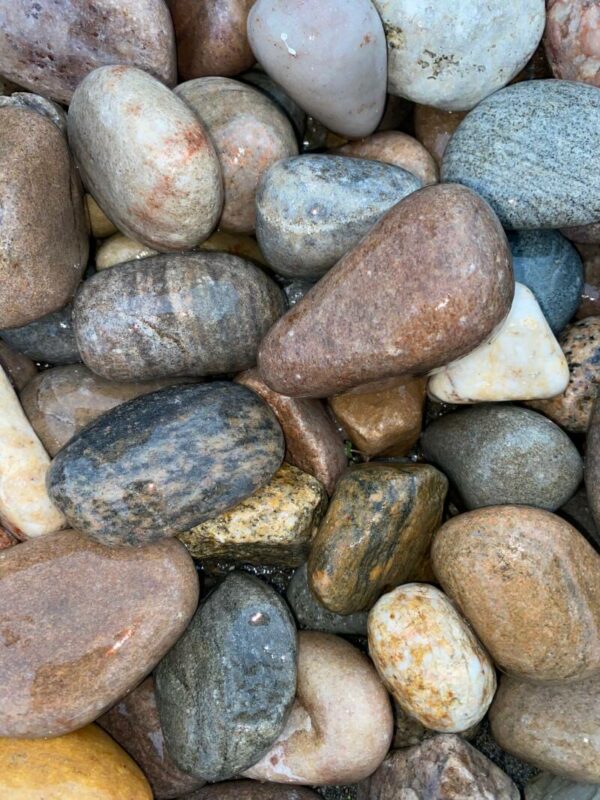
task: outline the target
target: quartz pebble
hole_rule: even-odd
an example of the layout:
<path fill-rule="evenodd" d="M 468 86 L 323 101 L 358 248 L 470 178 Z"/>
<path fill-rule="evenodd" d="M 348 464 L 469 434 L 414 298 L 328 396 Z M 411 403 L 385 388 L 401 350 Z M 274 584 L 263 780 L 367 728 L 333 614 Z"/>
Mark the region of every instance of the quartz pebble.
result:
<path fill-rule="evenodd" d="M 73 309 L 72 303 L 68 303 L 64 308 L 42 317 L 22 327 L 3 330 L 0 334 L 3 340 L 16 349 L 36 361 L 49 363 L 55 365 L 75 364 L 81 361 L 79 350 L 75 336 L 72 317 Z"/>
<path fill-rule="evenodd" d="M 371 159 L 400 167 L 411 173 L 421 180 L 424 186 L 439 182 L 438 168 L 433 157 L 422 144 L 412 137 L 399 131 L 381 131 L 373 134 L 369 137 L 340 146 L 330 151 L 334 155 L 342 155 L 365 159 Z"/>
<path fill-rule="evenodd" d="M 0 340 L 0 367 L 6 374 L 14 388 L 18 391 L 21 391 L 27 383 L 33 379 L 37 374 L 37 368 L 31 359 L 11 347 L 4 341 Z"/>
<path fill-rule="evenodd" d="M 568 779 L 553 775 L 549 773 L 542 773 L 526 785 L 525 792 L 525 800 L 600 800 L 600 786 L 596 784 L 587 784 L 577 783 Z"/>
<path fill-rule="evenodd" d="M 550 0 L 547 4 L 547 14 L 544 41 L 546 53 L 555 78 L 585 82 L 600 87 L 600 46 L 597 41 L 598 29 L 598 10 L 595 3 L 587 3 L 576 0 Z"/>

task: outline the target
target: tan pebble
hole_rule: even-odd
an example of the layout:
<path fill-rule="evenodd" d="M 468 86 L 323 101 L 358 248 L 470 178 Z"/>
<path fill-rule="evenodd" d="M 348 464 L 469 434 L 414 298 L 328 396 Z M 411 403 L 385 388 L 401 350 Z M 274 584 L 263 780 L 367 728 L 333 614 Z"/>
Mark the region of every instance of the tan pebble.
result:
<path fill-rule="evenodd" d="M 91 233 L 96 238 L 102 239 L 117 234 L 118 229 L 108 218 L 91 195 L 86 193 L 84 197 Z"/>
<path fill-rule="evenodd" d="M 403 168 L 421 179 L 425 186 L 439 182 L 439 172 L 438 167 L 433 157 L 421 143 L 407 134 L 396 131 L 379 131 L 366 138 L 339 146 L 332 150 L 332 154 L 344 155 L 381 161 Z"/>

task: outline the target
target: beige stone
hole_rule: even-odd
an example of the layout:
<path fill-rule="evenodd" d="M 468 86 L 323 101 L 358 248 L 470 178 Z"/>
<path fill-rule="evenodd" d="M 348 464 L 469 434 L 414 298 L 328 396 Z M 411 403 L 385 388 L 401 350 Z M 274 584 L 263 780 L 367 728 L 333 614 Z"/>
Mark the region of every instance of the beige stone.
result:
<path fill-rule="evenodd" d="M 435 160 L 425 147 L 416 139 L 405 133 L 397 131 L 380 131 L 360 140 L 348 143 L 331 150 L 332 154 L 344 155 L 381 161 L 403 168 L 420 178 L 425 186 L 439 182 L 439 171 Z"/>

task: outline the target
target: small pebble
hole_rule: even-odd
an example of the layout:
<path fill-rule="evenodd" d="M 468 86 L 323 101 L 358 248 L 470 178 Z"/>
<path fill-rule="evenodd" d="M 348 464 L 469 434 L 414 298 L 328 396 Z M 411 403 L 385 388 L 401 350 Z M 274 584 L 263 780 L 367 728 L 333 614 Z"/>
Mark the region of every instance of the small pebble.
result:
<path fill-rule="evenodd" d="M 117 228 L 108 218 L 91 195 L 87 193 L 83 196 L 89 220 L 90 229 L 93 236 L 98 239 L 102 239 L 113 235 L 119 232 Z"/>
<path fill-rule="evenodd" d="M 414 124 L 415 136 L 434 158 L 439 169 L 442 165 L 443 157 L 446 147 L 452 135 L 465 117 L 468 112 L 454 111 L 447 111 L 430 106 L 416 104 L 414 111 Z"/>
<path fill-rule="evenodd" d="M 373 134 L 369 137 L 337 147 L 329 151 L 333 155 L 342 155 L 365 159 L 370 159 L 400 167 L 411 173 L 421 180 L 423 185 L 429 185 L 439 182 L 439 171 L 434 159 L 422 144 L 412 137 L 399 131 L 381 131 Z"/>

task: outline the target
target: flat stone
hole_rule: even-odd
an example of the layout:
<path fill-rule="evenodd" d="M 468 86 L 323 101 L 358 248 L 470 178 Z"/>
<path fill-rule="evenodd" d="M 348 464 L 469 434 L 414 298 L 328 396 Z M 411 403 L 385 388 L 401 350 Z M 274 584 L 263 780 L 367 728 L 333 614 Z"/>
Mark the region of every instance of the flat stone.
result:
<path fill-rule="evenodd" d="M 600 688 L 597 677 L 568 685 L 537 685 L 503 675 L 495 700 L 490 710 L 490 717 L 493 735 L 501 747 L 540 768 L 575 781 L 600 783 L 600 743 L 598 739 L 598 717 L 600 706 Z"/>
<path fill-rule="evenodd" d="M 4 800 L 55 798 L 62 800 L 121 800 L 125 797 L 129 800 L 153 800 L 152 791 L 143 773 L 130 757 L 105 733 L 97 725 L 89 725 L 66 735 L 48 739 L 32 739 L 0 738 L 0 793 Z"/>
<path fill-rule="evenodd" d="M 519 400 L 555 397 L 565 390 L 569 381 L 569 369 L 567 361 L 532 292 L 522 284 L 516 282 L 514 298 L 509 315 L 488 340 L 462 358 L 434 372 L 428 383 L 428 392 L 431 398 L 440 402 L 461 403 Z"/>
<path fill-rule="evenodd" d="M 481 721 L 493 699 L 496 688 L 496 676 L 492 662 L 466 622 L 462 618 L 447 597 L 437 588 L 425 583 L 410 583 L 399 587 L 381 597 L 371 610 L 368 623 L 369 653 L 382 679 L 403 710 L 427 727 L 442 732 L 454 733 L 466 730 Z"/>
<path fill-rule="evenodd" d="M 400 200 L 423 186 L 422 181 L 406 169 L 363 158 L 348 159 L 337 155 L 310 154 L 279 161 L 265 173 L 256 197 L 256 232 L 259 245 L 271 267 L 280 274 L 296 278 L 316 279 L 327 272 L 345 253 L 352 249 L 382 216 Z"/>
<path fill-rule="evenodd" d="M 525 66 L 538 44 L 544 30 L 545 12 L 544 0 L 522 0 L 516 4 L 491 6 L 484 0 L 470 0 L 426 6 L 417 0 L 373 0 L 383 19 L 388 51 L 388 91 L 418 103 L 455 111 L 471 109 L 486 97 L 507 84 Z"/>
<path fill-rule="evenodd" d="M 430 106 L 416 104 L 414 108 L 414 124 L 415 136 L 434 158 L 438 167 L 441 167 L 443 156 L 447 145 L 454 132 L 468 112 L 454 111 L 447 111 Z"/>
<path fill-rule="evenodd" d="M 417 464 L 374 464 L 358 465 L 347 472 L 339 481 L 324 519 L 312 544 L 308 564 L 309 584 L 317 599 L 331 611 L 342 614 L 369 610 L 382 593 L 412 578 L 416 569 L 428 551 L 432 536 L 440 525 L 448 483 L 445 476 L 429 465 Z"/>
<path fill-rule="evenodd" d="M 44 362 L 56 365 L 75 364 L 81 361 L 73 327 L 72 315 L 73 309 L 72 303 L 68 303 L 65 307 L 30 323 L 22 327 L 3 330 L 1 334 L 2 339 L 14 348 L 35 361 Z"/>
<path fill-rule="evenodd" d="M 0 202 L 3 212 L 0 234 L 0 329 L 21 326 L 63 307 L 72 297 L 85 269 L 88 253 L 88 240 L 81 188 L 65 138 L 52 121 L 33 111 L 11 106 L 0 109 L 0 171 L 3 177 L 0 193 Z"/>
<path fill-rule="evenodd" d="M 555 776 L 549 773 L 542 773 L 526 785 L 525 792 L 525 800 L 598 800 L 600 796 L 600 787 L 596 784 L 581 784 L 562 777 Z"/>
<path fill-rule="evenodd" d="M 0 367 L 6 374 L 14 388 L 20 392 L 27 384 L 31 380 L 37 375 L 37 368 L 33 361 L 23 354 L 15 350 L 6 343 L 0 339 Z"/>
<path fill-rule="evenodd" d="M 393 207 L 329 273 L 268 332 L 260 348 L 258 362 L 260 375 L 273 390 L 292 396 L 328 397 L 358 385 L 385 378 L 418 376 L 460 357 L 479 345 L 508 314 L 513 294 L 513 280 L 507 241 L 497 219 L 483 200 L 464 187 L 453 185 L 434 185 L 413 193 Z M 352 319 L 352 336 L 348 336 L 348 321 Z"/>
<path fill-rule="evenodd" d="M 156 705 L 154 678 L 148 677 L 136 688 L 117 703 L 96 721 L 128 753 L 142 769 L 149 781 L 156 800 L 170 800 L 198 789 L 203 785 L 203 781 L 185 773 L 178 769 L 167 751 Z"/>
<path fill-rule="evenodd" d="M 586 439 L 585 480 L 586 492 L 593 518 L 597 527 L 600 523 L 600 404 L 597 400 L 593 406 L 591 417 Z M 600 536 L 596 535 L 596 540 L 600 542 Z"/>
<path fill-rule="evenodd" d="M 437 165 L 433 157 L 419 141 L 405 133 L 397 131 L 379 131 L 366 138 L 345 144 L 330 151 L 332 155 L 344 155 L 364 159 L 371 159 L 403 168 L 421 180 L 423 185 L 430 185 L 438 182 L 439 174 Z"/>
<path fill-rule="evenodd" d="M 267 483 L 279 467 L 283 458 L 283 437 L 276 419 L 264 402 L 246 388 L 228 382 L 215 382 L 211 384 L 176 386 L 136 398 L 111 410 L 86 427 L 55 456 L 48 477 L 49 493 L 74 528 L 105 544 L 114 545 L 141 545 L 183 532 L 233 506 Z"/>
<path fill-rule="evenodd" d="M 139 69 L 120 65 L 102 67 L 89 74 L 77 87 L 69 107 L 68 120 L 69 144 L 76 159 L 85 185 L 103 210 L 121 232 L 159 251 L 188 250 L 210 235 L 220 216 L 223 196 L 220 164 L 211 138 L 194 113 L 162 83 Z"/>
<path fill-rule="evenodd" d="M 255 207 L 257 188 L 262 175 L 276 162 L 297 154 L 298 148 L 295 133 L 287 117 L 279 107 L 261 92 L 246 84 L 223 77 L 197 78 L 179 85 L 175 92 L 195 113 L 207 129 L 215 146 L 222 169 L 224 185 L 224 204 L 218 228 L 235 233 L 253 233 L 256 225 L 256 212 Z"/>
<path fill-rule="evenodd" d="M 89 225 L 92 235 L 96 238 L 102 239 L 117 233 L 118 229 L 108 218 L 91 195 L 87 192 L 84 196 L 85 204 L 89 221 Z"/>
<path fill-rule="evenodd" d="M 0 649 L 4 675 L 0 691 L 0 737 L 58 737 L 94 720 L 145 677 L 182 634 L 197 607 L 198 581 L 192 560 L 178 542 L 163 542 L 141 549 L 113 550 L 93 542 L 71 529 L 0 551 L 0 598 L 3 608 L 10 608 L 10 617 L 5 621 Z"/>
<path fill-rule="evenodd" d="M 462 183 L 474 190 L 490 203 L 506 228 L 553 228 L 582 225 L 597 221 L 600 204 L 600 176 L 589 168 L 591 156 L 600 150 L 600 92 L 585 84 L 554 80 L 535 80 L 514 84 L 488 97 L 471 112 L 456 131 L 444 154 L 441 180 Z"/>
<path fill-rule="evenodd" d="M 198 376 L 232 373 L 255 365 L 259 345 L 264 335 L 284 311 L 284 302 L 281 290 L 260 268 L 249 262 L 229 254 L 199 252 L 155 256 L 98 273 L 84 283 L 76 297 L 74 315 L 76 336 L 83 361 L 93 371 L 109 380 L 132 381 L 187 375 Z M 165 315 L 165 308 L 174 309 Z"/>
<path fill-rule="evenodd" d="M 516 677 L 542 683 L 573 682 L 600 674 L 600 557 L 582 535 L 562 519 L 546 511 L 528 507 L 507 505 L 480 509 L 455 517 L 444 524 L 434 539 L 432 553 L 434 571 L 442 587 L 471 625 L 500 670 Z"/>
<path fill-rule="evenodd" d="M 600 87 L 600 50 L 596 41 L 598 26 L 597 10 L 593 4 L 585 4 L 571 0 L 548 0 L 544 42 L 547 56 L 555 78 L 589 83 Z"/>
<path fill-rule="evenodd" d="M 156 672 L 157 705 L 167 747 L 178 766 L 189 774 L 213 782 L 233 777 L 259 759 L 281 733 L 293 703 L 296 686 L 296 630 L 289 609 L 276 592 L 257 579 L 235 571 L 203 602 L 186 632 L 160 664 Z"/>
<path fill-rule="evenodd" d="M 425 458 L 440 468 L 455 485 L 468 509 L 497 505 L 520 505 L 533 506 L 553 511 L 563 505 L 575 493 L 583 477 L 582 459 L 569 437 L 555 423 L 528 409 L 509 405 L 483 404 L 464 410 L 447 414 L 432 423 L 423 434 L 422 445 Z"/>
<path fill-rule="evenodd" d="M 295 787 L 291 788 L 272 783 L 260 783 L 250 780 L 245 781 L 233 781 L 205 787 L 185 800 L 319 800 L 319 795 L 307 788 L 301 787 Z"/>

